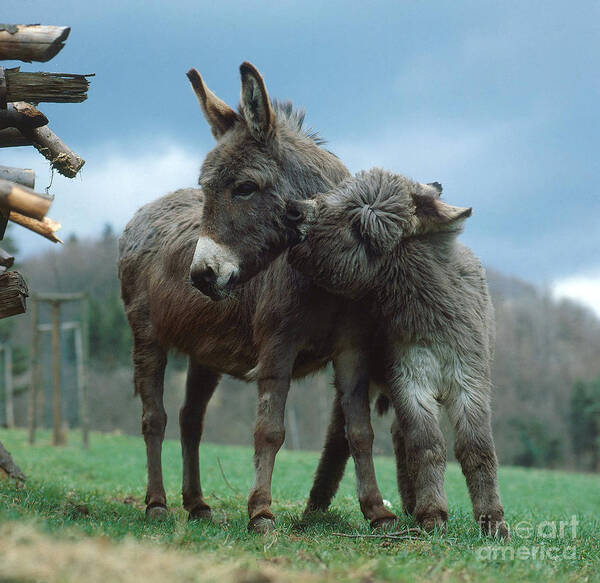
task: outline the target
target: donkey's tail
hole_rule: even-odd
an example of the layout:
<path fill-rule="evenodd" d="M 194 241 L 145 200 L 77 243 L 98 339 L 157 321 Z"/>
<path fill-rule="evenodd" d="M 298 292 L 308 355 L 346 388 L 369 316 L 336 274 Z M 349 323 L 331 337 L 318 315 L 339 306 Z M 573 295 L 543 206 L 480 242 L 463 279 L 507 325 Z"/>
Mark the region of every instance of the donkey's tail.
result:
<path fill-rule="evenodd" d="M 379 416 L 385 415 L 389 410 L 391 404 L 389 399 L 385 394 L 380 393 L 376 400 L 375 404 L 375 408 Z"/>

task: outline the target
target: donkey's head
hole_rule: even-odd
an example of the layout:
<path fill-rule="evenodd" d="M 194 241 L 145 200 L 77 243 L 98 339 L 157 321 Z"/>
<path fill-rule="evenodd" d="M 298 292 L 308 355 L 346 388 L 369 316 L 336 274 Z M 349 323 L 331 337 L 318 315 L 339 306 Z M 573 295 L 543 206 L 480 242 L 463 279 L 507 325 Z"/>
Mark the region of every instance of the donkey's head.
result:
<path fill-rule="evenodd" d="M 270 101 L 263 79 L 253 65 L 244 62 L 240 68 L 242 85 L 239 112 L 234 111 L 209 90 L 196 70 L 189 70 L 188 76 L 218 145 L 208 154 L 203 164 L 199 181 L 204 194 L 204 206 L 201 229 L 190 271 L 191 280 L 194 286 L 214 300 L 225 298 L 235 285 L 245 282 L 263 269 L 296 240 L 296 233 L 284 219 L 287 200 L 310 197 L 313 193 L 327 191 L 348 175 L 348 171 L 334 155 L 322 148 L 317 135 L 302 130 L 303 113 L 294 111 L 289 103 L 281 104 Z"/>
<path fill-rule="evenodd" d="M 289 258 L 293 265 L 320 284 L 335 293 L 356 299 L 381 286 L 395 285 L 394 278 L 401 277 L 397 257 L 406 241 L 417 237 L 422 240 L 430 237 L 442 244 L 445 239 L 454 240 L 454 236 L 460 231 L 463 220 L 471 214 L 471 209 L 451 206 L 439 199 L 442 187 L 438 183 L 420 184 L 400 175 L 374 169 L 346 180 L 332 190 L 313 199 L 288 202 L 287 214 L 294 217 L 297 233 L 302 242 L 291 249 Z"/>

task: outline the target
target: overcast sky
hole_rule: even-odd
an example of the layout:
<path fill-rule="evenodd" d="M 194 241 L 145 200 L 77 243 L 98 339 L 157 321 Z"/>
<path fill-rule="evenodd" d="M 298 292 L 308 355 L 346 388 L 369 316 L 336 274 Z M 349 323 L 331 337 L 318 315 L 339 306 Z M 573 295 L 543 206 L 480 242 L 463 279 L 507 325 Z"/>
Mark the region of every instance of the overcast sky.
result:
<path fill-rule="evenodd" d="M 248 59 L 262 71 L 272 98 L 289 99 L 307 110 L 307 123 L 320 132 L 352 171 L 379 165 L 423 181 L 441 181 L 448 201 L 475 208 L 463 238 L 490 266 L 532 282 L 553 287 L 556 293 L 580 298 L 600 310 L 600 200 L 599 196 L 600 2 L 576 2 L 336 1 L 320 2 L 280 0 L 276 2 L 105 0 L 100 2 L 3 0 L 3 22 L 69 25 L 72 31 L 64 50 L 48 64 L 22 64 L 22 69 L 95 74 L 85 104 L 43 104 L 53 130 L 88 161 L 81 176 L 71 181 L 55 175 L 51 192 L 57 195 L 49 216 L 63 223 L 63 236 L 97 234 L 107 221 L 120 231 L 137 207 L 171 189 L 195 184 L 202 159 L 214 143 L 184 73 L 194 65 L 214 92 L 235 107 L 239 98 L 239 63 Z M 48 164 L 31 148 L 0 150 L 0 163 L 37 169 L 39 191 L 49 183 Z M 25 255 L 47 248 L 51 243 L 14 227 L 12 231 Z"/>

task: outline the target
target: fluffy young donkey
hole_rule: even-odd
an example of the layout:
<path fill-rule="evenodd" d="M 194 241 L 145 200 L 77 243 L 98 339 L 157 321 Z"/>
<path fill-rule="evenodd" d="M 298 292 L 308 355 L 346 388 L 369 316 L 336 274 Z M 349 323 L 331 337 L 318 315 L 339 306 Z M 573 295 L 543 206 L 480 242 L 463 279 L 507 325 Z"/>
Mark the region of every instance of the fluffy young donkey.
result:
<path fill-rule="evenodd" d="M 471 251 L 456 240 L 465 219 L 471 215 L 471 209 L 451 206 L 440 200 L 441 186 L 420 184 L 402 176 L 375 169 L 344 181 L 338 187 L 309 201 L 288 202 L 288 220 L 294 220 L 304 240 L 289 253 L 292 264 L 328 290 L 356 301 L 356 316 L 362 318 L 367 311 L 371 328 L 361 341 L 370 378 L 387 390 L 403 432 L 405 452 L 395 452 L 406 458 L 408 475 L 397 475 L 405 509 L 427 528 L 446 524 L 448 507 L 443 485 L 447 449 L 438 423 L 439 405 L 444 404 L 455 430 L 455 453 L 465 475 L 475 515 L 485 533 L 508 537 L 497 485 L 497 460 L 492 436 L 490 403 L 491 389 L 490 371 L 494 345 L 494 317 L 483 267 Z"/>

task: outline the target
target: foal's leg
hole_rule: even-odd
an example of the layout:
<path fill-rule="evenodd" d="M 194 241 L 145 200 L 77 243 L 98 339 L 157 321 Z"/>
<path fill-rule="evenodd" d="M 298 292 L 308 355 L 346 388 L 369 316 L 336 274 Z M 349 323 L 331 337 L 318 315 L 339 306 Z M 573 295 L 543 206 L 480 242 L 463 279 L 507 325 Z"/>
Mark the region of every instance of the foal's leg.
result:
<path fill-rule="evenodd" d="M 370 419 L 370 410 L 368 390 L 369 382 L 366 366 L 361 362 L 361 354 L 354 350 L 346 350 L 333 360 L 336 380 L 336 388 L 340 395 L 340 401 L 345 420 L 346 432 L 349 448 L 354 460 L 357 479 L 359 501 L 363 514 L 373 527 L 383 527 L 392 523 L 398 518 L 385 508 L 382 497 L 377 484 L 372 454 L 373 434 Z"/>
<path fill-rule="evenodd" d="M 185 400 L 179 415 L 183 468 L 182 494 L 184 507 L 189 513 L 189 519 L 208 519 L 212 516 L 210 508 L 203 498 L 200 479 L 199 462 L 199 445 L 203 429 L 206 407 L 218 383 L 220 375 L 193 362 L 190 357 L 186 385 L 186 391 Z"/>
<path fill-rule="evenodd" d="M 465 389 L 446 403 L 449 416 L 455 428 L 455 455 L 460 464 L 467 483 L 473 506 L 474 515 L 482 530 L 486 534 L 503 538 L 509 538 L 509 532 L 504 520 L 504 512 L 500 499 L 497 480 L 497 470 L 498 466 L 492 434 L 489 389 L 477 387 Z"/>
<path fill-rule="evenodd" d="M 167 358 L 165 351 L 156 342 L 138 337 L 134 334 L 133 357 L 135 390 L 141 396 L 143 410 L 142 419 L 142 430 L 146 446 L 147 456 L 147 471 L 146 516 L 150 518 L 159 518 L 167 514 L 166 497 L 163 483 L 161 459 L 161 452 L 167 418 L 163 403 L 164 374 Z"/>
<path fill-rule="evenodd" d="M 271 483 L 275 458 L 285 439 L 284 412 L 291 379 L 291 373 L 294 354 L 279 355 L 272 351 L 261 363 L 258 370 L 258 398 L 254 437 L 255 454 L 254 459 L 255 477 L 248 501 L 248 511 L 250 519 L 248 530 L 263 533 L 274 529 L 274 516 L 270 508 L 271 502 Z"/>
<path fill-rule="evenodd" d="M 345 431 L 345 421 L 339 393 L 336 392 L 334 400 L 324 448 L 319 463 L 306 507 L 305 514 L 314 511 L 323 511 L 327 510 L 343 476 L 346 464 L 350 455 L 350 451 Z"/>
<path fill-rule="evenodd" d="M 413 514 L 416 503 L 416 496 L 414 484 L 409 474 L 406 455 L 406 447 L 402 428 L 396 416 L 391 426 L 391 430 L 392 439 L 396 461 L 396 471 L 398 490 L 401 496 L 404 510 L 406 514 Z"/>
<path fill-rule="evenodd" d="M 436 399 L 439 371 L 436 359 L 425 348 L 415 347 L 408 347 L 396 355 L 396 365 L 390 389 L 392 399 L 399 423 L 403 430 L 408 478 L 412 482 L 416 496 L 413 515 L 420 526 L 426 530 L 431 530 L 437 527 L 444 527 L 448 517 L 448 507 L 444 487 L 444 477 L 446 462 L 446 445 L 438 423 L 439 406 Z"/>

